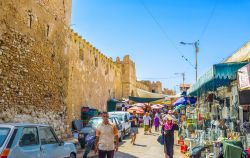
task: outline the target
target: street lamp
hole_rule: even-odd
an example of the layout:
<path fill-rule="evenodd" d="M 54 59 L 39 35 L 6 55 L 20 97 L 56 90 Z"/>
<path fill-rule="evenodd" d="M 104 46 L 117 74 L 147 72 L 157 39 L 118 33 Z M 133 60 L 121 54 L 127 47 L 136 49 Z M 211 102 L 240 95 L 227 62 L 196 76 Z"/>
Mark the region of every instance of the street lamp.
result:
<path fill-rule="evenodd" d="M 192 43 L 179 42 L 181 43 L 179 44 L 186 45 L 193 45 L 195 48 L 196 62 L 195 68 L 196 72 L 196 82 L 198 79 L 198 59 L 199 45 L 199 41 L 199 40 Z"/>

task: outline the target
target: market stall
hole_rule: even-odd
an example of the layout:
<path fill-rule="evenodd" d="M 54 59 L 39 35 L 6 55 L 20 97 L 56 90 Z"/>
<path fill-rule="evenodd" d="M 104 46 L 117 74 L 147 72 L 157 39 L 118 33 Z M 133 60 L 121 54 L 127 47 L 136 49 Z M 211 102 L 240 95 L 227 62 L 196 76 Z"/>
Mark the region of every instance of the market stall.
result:
<path fill-rule="evenodd" d="M 183 130 L 182 135 L 184 139 L 184 143 L 188 148 L 187 154 L 190 155 L 200 157 L 217 157 L 221 154 L 228 158 L 236 158 L 244 152 L 248 145 L 244 145 L 244 139 L 245 135 L 239 131 L 239 126 L 238 113 L 239 103 L 237 99 L 238 95 L 237 84 L 236 77 L 237 79 L 237 70 L 249 63 L 246 62 L 239 63 L 225 63 L 213 65 L 211 69 L 199 78 L 199 79 L 188 91 L 188 96 L 197 96 L 198 100 L 195 106 L 188 106 L 186 112 L 186 120 L 182 122 L 182 128 Z M 237 151 L 232 154 L 228 151 Z"/>

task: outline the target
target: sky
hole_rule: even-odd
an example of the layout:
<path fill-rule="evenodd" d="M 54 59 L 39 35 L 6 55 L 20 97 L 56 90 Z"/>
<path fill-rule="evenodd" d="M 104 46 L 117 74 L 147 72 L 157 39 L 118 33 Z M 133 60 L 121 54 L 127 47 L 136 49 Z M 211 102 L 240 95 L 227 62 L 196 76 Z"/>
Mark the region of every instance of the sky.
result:
<path fill-rule="evenodd" d="M 106 55 L 115 59 L 118 55 L 122 60 L 125 55 L 129 54 L 131 58 L 136 64 L 136 74 L 138 80 L 162 81 L 164 87 L 177 90 L 177 85 L 182 83 L 182 76 L 174 73 L 181 73 L 185 72 L 185 83 L 195 83 L 195 48 L 191 45 L 181 45 L 180 41 L 191 43 L 199 40 L 198 69 L 198 77 L 204 73 L 214 64 L 219 63 L 231 55 L 248 41 L 250 40 L 250 0 L 73 0 L 71 27 L 79 34 Z"/>

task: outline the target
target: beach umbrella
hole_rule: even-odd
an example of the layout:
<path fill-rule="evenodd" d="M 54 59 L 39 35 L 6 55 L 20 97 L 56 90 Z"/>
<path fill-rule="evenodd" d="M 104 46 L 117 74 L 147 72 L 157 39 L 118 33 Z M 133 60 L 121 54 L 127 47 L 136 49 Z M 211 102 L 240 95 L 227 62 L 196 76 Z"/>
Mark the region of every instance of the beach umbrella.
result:
<path fill-rule="evenodd" d="M 196 103 L 197 99 L 194 97 L 182 97 L 178 99 L 174 102 L 173 106 L 174 105 L 175 106 L 182 105 L 180 104 L 185 105 L 189 104 L 194 105 Z"/>
<path fill-rule="evenodd" d="M 164 107 L 165 106 L 158 104 L 154 104 L 156 105 L 152 105 L 151 108 L 154 109 L 160 109 Z"/>
<path fill-rule="evenodd" d="M 181 97 L 175 101 L 173 105 L 175 106 L 182 105 L 180 104 L 185 105 L 188 103 L 187 98 L 188 97 Z"/>
<path fill-rule="evenodd" d="M 137 103 L 132 105 L 136 107 L 140 107 L 144 108 L 145 106 L 145 104 L 143 103 Z"/>
<path fill-rule="evenodd" d="M 133 113 L 133 111 L 136 111 L 136 113 L 141 114 L 145 113 L 144 112 L 144 110 L 140 107 L 139 107 L 133 106 L 135 107 L 132 107 L 127 110 L 128 112 Z"/>
<path fill-rule="evenodd" d="M 181 104 L 177 106 L 172 110 L 175 111 L 176 111 L 186 107 L 186 105 Z"/>

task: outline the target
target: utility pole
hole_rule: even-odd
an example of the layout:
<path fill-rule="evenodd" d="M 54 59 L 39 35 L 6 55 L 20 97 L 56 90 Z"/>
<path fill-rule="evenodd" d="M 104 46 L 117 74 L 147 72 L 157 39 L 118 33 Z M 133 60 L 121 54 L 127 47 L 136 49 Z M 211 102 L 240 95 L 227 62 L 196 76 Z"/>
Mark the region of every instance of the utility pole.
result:
<path fill-rule="evenodd" d="M 182 74 L 181 72 L 183 79 L 183 87 L 185 83 L 185 72 L 183 72 Z"/>
<path fill-rule="evenodd" d="M 181 73 L 175 73 L 175 75 L 182 75 L 182 82 L 183 88 L 184 90 L 185 78 L 185 72 Z M 181 86 L 180 87 L 181 89 Z"/>
<path fill-rule="evenodd" d="M 195 48 L 196 58 L 196 67 L 195 65 L 196 73 L 196 83 L 198 79 L 198 59 L 199 45 L 199 41 L 196 41 L 194 44 Z"/>
<path fill-rule="evenodd" d="M 196 82 L 198 79 L 198 59 L 199 45 L 199 41 L 199 40 L 192 43 L 179 42 L 181 43 L 179 44 L 188 45 L 193 45 L 195 48 L 196 64 L 195 62 L 196 77 Z"/>

